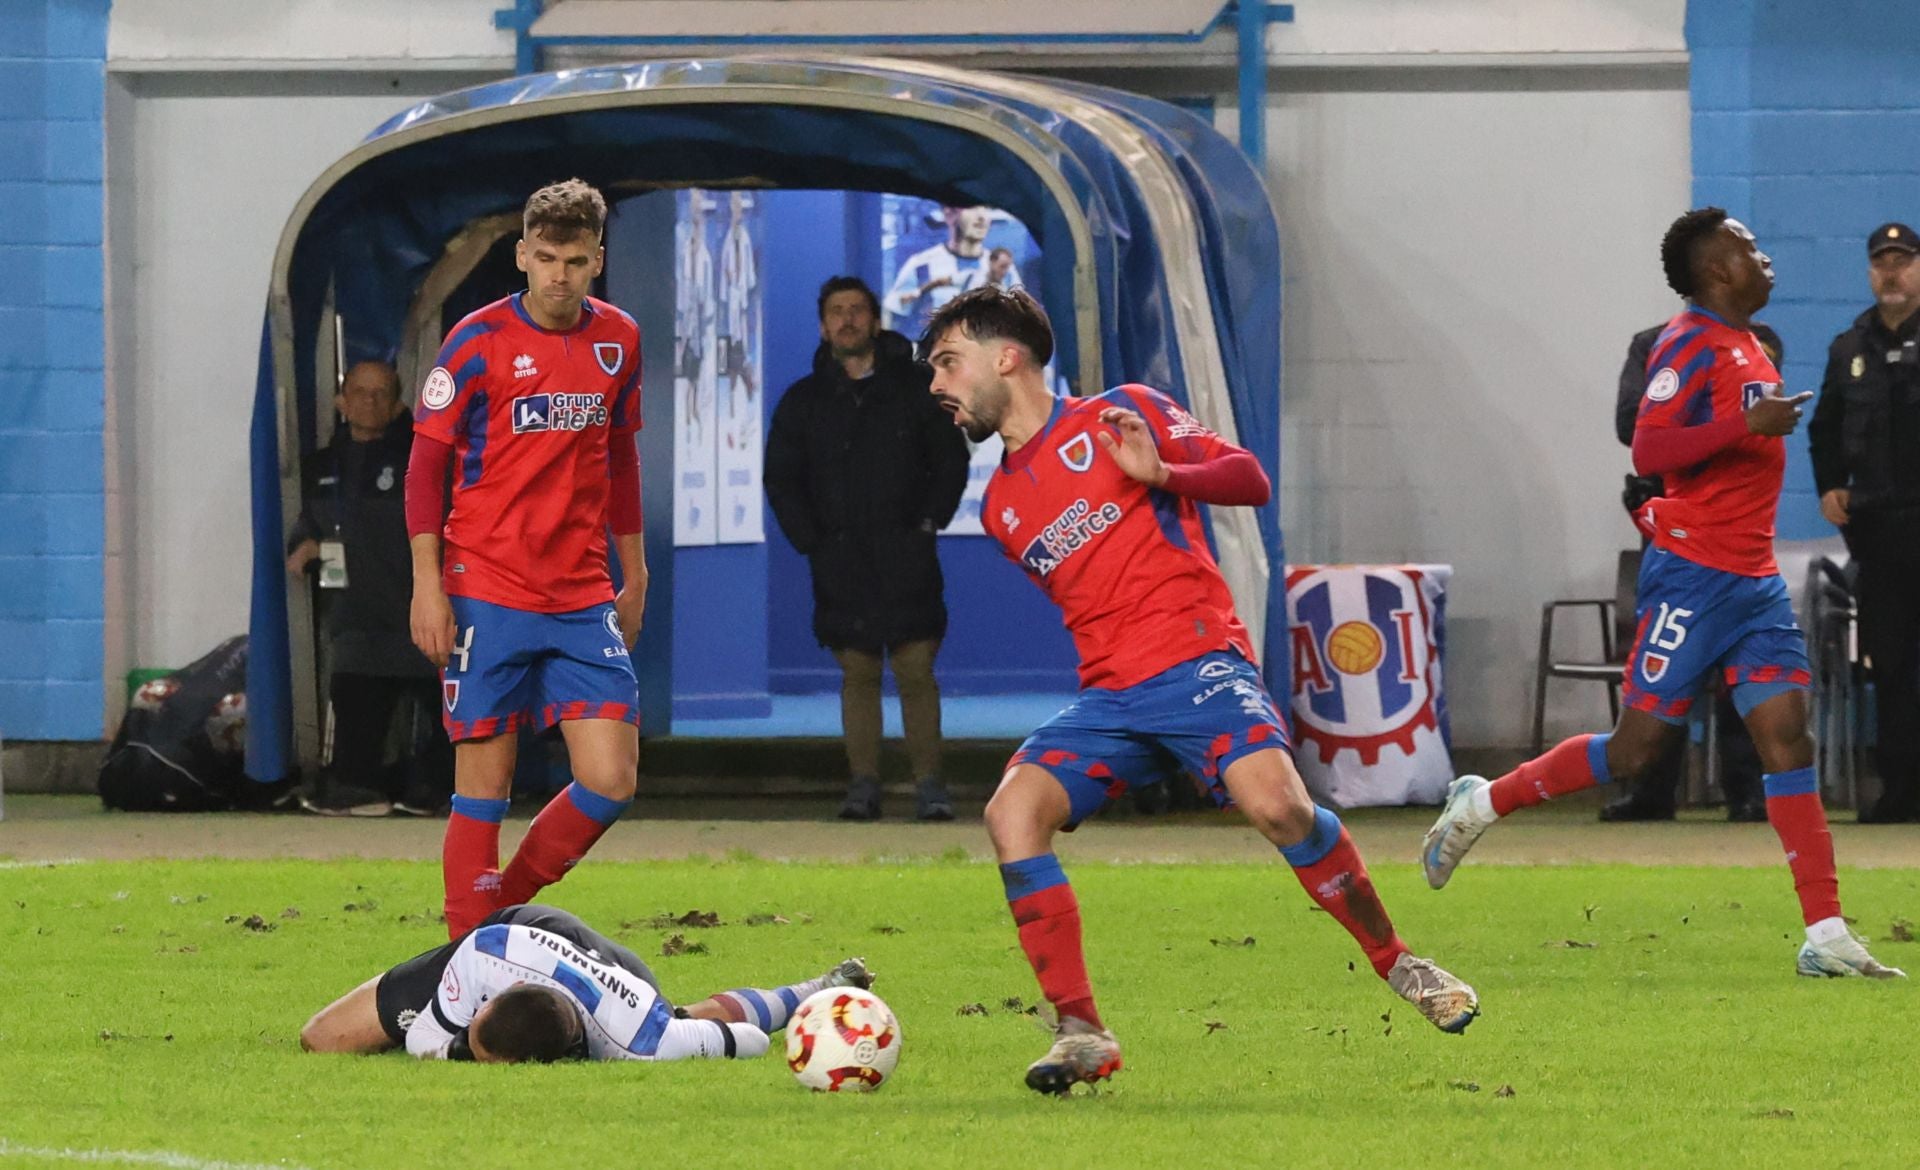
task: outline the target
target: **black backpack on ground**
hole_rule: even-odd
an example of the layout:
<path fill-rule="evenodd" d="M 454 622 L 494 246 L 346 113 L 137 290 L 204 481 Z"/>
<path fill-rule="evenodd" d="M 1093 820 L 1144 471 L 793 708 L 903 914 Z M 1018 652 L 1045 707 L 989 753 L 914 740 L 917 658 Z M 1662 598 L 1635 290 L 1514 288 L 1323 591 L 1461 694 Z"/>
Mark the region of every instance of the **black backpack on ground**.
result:
<path fill-rule="evenodd" d="M 257 786 L 244 775 L 245 697 L 248 644 L 245 636 L 235 636 L 183 669 L 145 684 L 137 691 L 103 760 L 99 775 L 99 795 L 107 808 L 131 811 L 207 811 L 254 805 Z"/>

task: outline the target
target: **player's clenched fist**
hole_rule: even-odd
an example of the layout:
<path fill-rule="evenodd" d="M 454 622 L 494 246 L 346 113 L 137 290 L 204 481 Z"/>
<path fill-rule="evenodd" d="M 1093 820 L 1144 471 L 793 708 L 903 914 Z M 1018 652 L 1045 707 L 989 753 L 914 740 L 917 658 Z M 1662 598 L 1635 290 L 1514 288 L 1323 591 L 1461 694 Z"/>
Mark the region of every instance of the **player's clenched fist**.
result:
<path fill-rule="evenodd" d="M 1776 437 L 1793 434 L 1802 415 L 1801 405 L 1814 397 L 1811 391 L 1801 393 L 1790 398 L 1780 396 L 1777 390 L 1758 399 L 1745 413 L 1748 430 L 1753 434 Z"/>
<path fill-rule="evenodd" d="M 1146 422 L 1137 413 L 1119 408 L 1106 408 L 1099 414 L 1100 421 L 1118 429 L 1121 437 L 1118 441 L 1105 432 L 1097 433 L 1098 442 L 1129 477 L 1153 487 L 1161 486 L 1167 477 L 1167 469 L 1159 454 L 1153 434 Z"/>
<path fill-rule="evenodd" d="M 417 579 L 410 607 L 410 632 L 415 645 L 434 666 L 443 668 L 447 665 L 456 636 L 456 625 L 451 604 L 443 589 L 436 584 L 423 586 Z"/>

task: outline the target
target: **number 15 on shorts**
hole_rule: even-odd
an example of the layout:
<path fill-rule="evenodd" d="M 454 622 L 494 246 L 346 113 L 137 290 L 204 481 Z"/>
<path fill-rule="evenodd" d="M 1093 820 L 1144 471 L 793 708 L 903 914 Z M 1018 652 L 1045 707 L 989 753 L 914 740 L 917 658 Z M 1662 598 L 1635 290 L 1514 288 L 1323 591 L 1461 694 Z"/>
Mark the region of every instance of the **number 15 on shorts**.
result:
<path fill-rule="evenodd" d="M 1661 602 L 1658 607 L 1654 622 L 1647 630 L 1641 654 L 1640 671 L 1649 684 L 1658 682 L 1666 674 L 1671 662 L 1671 653 L 1683 646 L 1688 633 L 1687 624 L 1694 615 L 1694 611 Z"/>

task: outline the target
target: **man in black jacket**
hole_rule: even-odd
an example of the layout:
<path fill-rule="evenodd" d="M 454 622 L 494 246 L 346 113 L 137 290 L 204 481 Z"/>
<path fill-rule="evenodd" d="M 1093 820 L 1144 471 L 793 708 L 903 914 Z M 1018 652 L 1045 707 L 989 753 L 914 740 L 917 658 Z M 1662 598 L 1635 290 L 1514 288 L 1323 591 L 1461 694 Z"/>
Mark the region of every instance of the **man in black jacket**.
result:
<path fill-rule="evenodd" d="M 1858 818 L 1865 823 L 1920 822 L 1920 312 L 1920 241 L 1906 224 L 1888 223 L 1871 233 L 1868 243 L 1870 282 L 1877 302 L 1832 342 L 1820 396 L 1808 428 L 1814 476 L 1824 518 L 1841 529 L 1858 570 L 1857 594 L 1861 640 L 1875 688 L 1877 723 L 1876 760 L 1883 786 L 1880 798 Z"/>
<path fill-rule="evenodd" d="M 852 781 L 840 817 L 868 821 L 880 816 L 881 673 L 884 659 L 892 660 L 908 750 L 918 787 L 917 816 L 928 821 L 952 818 L 951 803 L 939 778 L 940 706 L 932 665 L 947 622 L 935 534 L 953 517 L 967 483 L 969 455 L 964 439 L 928 394 L 929 373 L 915 362 L 907 338 L 879 329 L 879 300 L 858 277 L 838 276 L 822 285 L 818 305 L 822 340 L 811 373 L 787 389 L 769 427 L 763 481 L 778 524 L 793 546 L 810 560 L 814 598 L 813 634 L 834 654 L 843 671 L 842 721 Z"/>
<path fill-rule="evenodd" d="M 314 788 L 302 796 L 303 807 L 329 815 L 379 816 L 395 810 L 415 815 L 435 815 L 452 792 L 452 752 L 439 713 L 440 696 L 435 670 L 414 646 L 409 627 L 412 567 L 404 516 L 405 477 L 414 433 L 392 365 L 366 360 L 349 368 L 334 403 L 343 420 L 330 444 L 303 459 L 303 509 L 289 540 L 288 570 L 296 576 L 316 575 L 330 667 L 328 761 Z M 395 714 L 410 696 L 424 743 L 419 754 L 388 769 L 383 763 Z"/>

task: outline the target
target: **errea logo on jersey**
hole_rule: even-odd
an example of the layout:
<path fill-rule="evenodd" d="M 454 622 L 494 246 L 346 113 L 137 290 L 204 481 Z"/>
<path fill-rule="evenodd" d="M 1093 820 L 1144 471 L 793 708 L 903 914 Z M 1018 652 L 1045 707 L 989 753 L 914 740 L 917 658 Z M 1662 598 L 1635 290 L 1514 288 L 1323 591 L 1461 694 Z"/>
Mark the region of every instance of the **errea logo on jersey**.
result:
<path fill-rule="evenodd" d="M 530 354 L 520 353 L 513 361 L 515 379 L 536 376 L 540 373 L 535 364 L 535 360 Z"/>
<path fill-rule="evenodd" d="M 514 399 L 512 405 L 512 433 L 517 434 L 547 431 L 581 431 L 593 426 L 605 426 L 608 420 L 604 396 L 599 394 L 554 393 L 526 395 Z"/>

